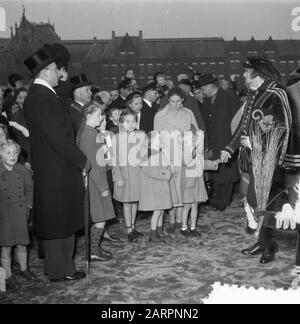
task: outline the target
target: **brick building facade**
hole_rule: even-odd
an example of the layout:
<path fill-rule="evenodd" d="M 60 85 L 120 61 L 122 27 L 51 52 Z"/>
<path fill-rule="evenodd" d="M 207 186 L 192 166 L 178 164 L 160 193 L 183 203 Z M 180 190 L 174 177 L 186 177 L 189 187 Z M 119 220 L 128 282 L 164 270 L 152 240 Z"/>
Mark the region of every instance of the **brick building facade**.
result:
<path fill-rule="evenodd" d="M 180 73 L 189 73 L 187 68 L 190 64 L 197 71 L 201 73 L 211 72 L 218 77 L 228 79 L 232 73 L 242 80 L 243 69 L 242 65 L 248 55 L 265 55 L 276 64 L 284 77 L 288 76 L 292 72 L 300 65 L 300 40 L 273 40 L 271 36 L 266 40 L 257 40 L 253 37 L 249 40 L 240 41 L 235 38 L 231 41 L 227 41 L 222 38 L 144 39 L 142 31 L 136 36 L 127 35 L 118 37 L 113 30 L 111 39 L 101 40 L 94 38 L 90 40 L 63 40 L 56 34 L 54 25 L 47 23 L 32 23 L 27 20 L 24 10 L 19 26 L 15 24 L 15 30 L 11 29 L 11 37 L 6 39 L 0 39 L 0 84 L 5 84 L 8 73 L 17 72 L 23 75 L 29 75 L 23 64 L 23 60 L 34 51 L 46 43 L 60 42 L 68 48 L 71 54 L 70 74 L 85 72 L 92 81 L 97 85 L 107 89 L 115 87 L 128 67 L 133 69 L 139 84 L 143 85 L 149 81 L 155 72 L 160 71 L 165 72 L 168 78 L 173 79 Z"/>

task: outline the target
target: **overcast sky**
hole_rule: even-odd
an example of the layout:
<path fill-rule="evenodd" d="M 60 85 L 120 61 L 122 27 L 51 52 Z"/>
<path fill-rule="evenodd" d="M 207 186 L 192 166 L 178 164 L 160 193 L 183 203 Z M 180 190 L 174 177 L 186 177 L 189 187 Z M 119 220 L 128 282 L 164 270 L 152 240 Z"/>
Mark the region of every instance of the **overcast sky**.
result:
<path fill-rule="evenodd" d="M 300 32 L 293 31 L 292 22 L 296 17 L 291 15 L 293 8 L 300 7 L 300 1 L 288 0 L 180 0 L 72 0 L 0 0 L 0 7 L 5 8 L 7 32 L 0 32 L 0 37 L 9 36 L 10 26 L 19 21 L 22 14 L 22 3 L 26 8 L 26 15 L 28 20 L 36 22 L 45 22 L 49 19 L 55 26 L 56 32 L 63 39 L 90 39 L 95 36 L 100 39 L 111 38 L 111 31 L 115 30 L 118 36 L 123 35 L 127 32 L 131 35 L 138 35 L 138 30 L 143 30 L 144 38 L 187 37 L 223 37 L 228 40 L 236 36 L 241 40 L 249 39 L 252 35 L 257 39 L 265 39 L 271 36 L 276 39 L 284 39 L 289 38 L 300 39 Z"/>

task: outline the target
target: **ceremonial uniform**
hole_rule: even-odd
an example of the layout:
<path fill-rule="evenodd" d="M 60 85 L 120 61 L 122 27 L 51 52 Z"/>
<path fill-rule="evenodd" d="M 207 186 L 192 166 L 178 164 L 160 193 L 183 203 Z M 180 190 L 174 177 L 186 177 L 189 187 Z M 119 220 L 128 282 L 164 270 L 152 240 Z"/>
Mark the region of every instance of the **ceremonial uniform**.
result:
<path fill-rule="evenodd" d="M 240 146 L 241 135 L 248 136 L 250 135 L 251 128 L 256 120 L 260 121 L 267 128 L 270 122 L 287 128 L 286 130 L 280 154 L 278 166 L 283 166 L 288 144 L 288 141 L 291 124 L 291 117 L 287 95 L 283 89 L 275 82 L 269 82 L 271 81 L 263 83 L 258 89 L 252 89 L 248 96 L 245 106 L 243 115 L 239 125 L 233 136 L 231 142 L 223 149 L 233 155 Z M 256 201 L 253 176 L 250 163 L 250 150 L 246 148 L 241 148 L 240 154 L 241 170 L 250 173 L 250 181 L 247 200 L 250 205 L 255 208 L 257 204 Z M 278 188 L 277 190 L 274 183 L 278 181 L 274 179 L 273 193 L 271 195 L 275 196 L 278 192 Z M 281 181 L 280 171 L 277 169 L 274 177 Z"/>

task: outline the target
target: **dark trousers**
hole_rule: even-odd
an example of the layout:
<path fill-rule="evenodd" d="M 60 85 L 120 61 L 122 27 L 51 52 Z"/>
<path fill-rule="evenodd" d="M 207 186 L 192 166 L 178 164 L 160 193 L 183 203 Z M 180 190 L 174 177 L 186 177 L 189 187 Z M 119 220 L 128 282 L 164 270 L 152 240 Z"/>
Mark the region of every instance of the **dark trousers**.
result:
<path fill-rule="evenodd" d="M 273 237 L 274 236 L 274 232 L 276 228 L 276 218 L 272 214 L 265 216 L 264 220 L 264 224 L 260 232 L 259 241 L 260 246 L 264 249 L 267 247 L 276 246 L 276 243 Z M 297 235 L 296 256 L 296 265 L 300 267 L 300 226 L 298 223 L 296 227 Z M 292 229 L 287 229 L 290 230 Z"/>
<path fill-rule="evenodd" d="M 264 248 L 276 245 L 276 243 L 273 238 L 274 232 L 276 228 L 276 222 L 275 213 L 268 213 L 264 218 L 263 226 L 260 232 L 259 241 L 260 247 Z M 288 200 L 292 207 L 294 208 L 298 196 L 293 188 L 295 184 L 299 181 L 300 177 L 300 172 L 298 171 L 292 173 L 286 174 L 285 180 L 285 186 L 290 188 L 289 191 L 289 195 Z M 296 258 L 296 265 L 300 267 L 300 223 L 296 227 L 297 235 Z M 292 229 L 287 229 L 290 230 Z"/>
<path fill-rule="evenodd" d="M 75 235 L 71 235 L 73 236 L 63 239 L 49 240 L 43 240 L 43 243 L 45 255 L 45 273 L 48 275 L 49 279 L 58 279 L 73 275 L 76 271 L 74 262 L 73 257 L 75 245 Z"/>
<path fill-rule="evenodd" d="M 224 184 L 217 184 L 214 180 L 213 187 L 213 197 L 211 201 L 211 204 L 215 207 L 222 210 L 223 209 L 231 204 L 233 191 L 234 185 L 234 183 L 232 182 Z"/>

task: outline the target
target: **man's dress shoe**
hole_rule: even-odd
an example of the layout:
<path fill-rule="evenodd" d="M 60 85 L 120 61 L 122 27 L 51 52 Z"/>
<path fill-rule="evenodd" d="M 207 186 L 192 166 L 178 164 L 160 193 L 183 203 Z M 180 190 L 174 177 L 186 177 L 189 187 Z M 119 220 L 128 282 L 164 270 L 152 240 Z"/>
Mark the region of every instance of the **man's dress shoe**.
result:
<path fill-rule="evenodd" d="M 62 278 L 54 279 L 50 279 L 51 282 L 55 282 L 72 281 L 82 279 L 86 277 L 86 273 L 84 272 L 76 272 L 71 276 L 67 276 Z"/>
<path fill-rule="evenodd" d="M 253 256 L 261 254 L 263 251 L 264 250 L 260 247 L 259 243 L 256 243 L 256 244 L 248 248 L 241 251 L 241 253 L 245 255 L 249 255 Z"/>
<path fill-rule="evenodd" d="M 260 261 L 261 264 L 267 264 L 273 262 L 275 260 L 276 252 L 278 252 L 278 246 L 270 246 L 272 247 L 268 247 L 264 250 L 261 258 Z"/>

